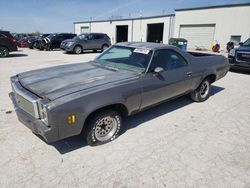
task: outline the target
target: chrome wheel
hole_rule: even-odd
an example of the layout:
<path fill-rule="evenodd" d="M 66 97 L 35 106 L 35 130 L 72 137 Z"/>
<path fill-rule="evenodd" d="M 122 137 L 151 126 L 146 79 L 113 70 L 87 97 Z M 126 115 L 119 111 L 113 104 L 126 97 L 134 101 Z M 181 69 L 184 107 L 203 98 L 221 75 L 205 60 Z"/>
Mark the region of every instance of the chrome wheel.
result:
<path fill-rule="evenodd" d="M 201 98 L 206 98 L 209 92 L 210 88 L 210 83 L 207 81 L 206 81 L 202 83 L 200 90 L 200 94 Z"/>
<path fill-rule="evenodd" d="M 113 137 L 116 132 L 118 127 L 118 123 L 116 119 L 110 116 L 108 116 L 101 119 L 96 122 L 95 131 L 94 131 L 96 139 L 103 142 L 104 141 L 106 141 Z"/>
<path fill-rule="evenodd" d="M 109 46 L 105 45 L 102 47 L 102 51 L 105 51 L 108 47 Z"/>
<path fill-rule="evenodd" d="M 82 52 L 82 48 L 80 46 L 76 46 L 74 51 L 75 51 L 76 54 L 81 54 Z"/>

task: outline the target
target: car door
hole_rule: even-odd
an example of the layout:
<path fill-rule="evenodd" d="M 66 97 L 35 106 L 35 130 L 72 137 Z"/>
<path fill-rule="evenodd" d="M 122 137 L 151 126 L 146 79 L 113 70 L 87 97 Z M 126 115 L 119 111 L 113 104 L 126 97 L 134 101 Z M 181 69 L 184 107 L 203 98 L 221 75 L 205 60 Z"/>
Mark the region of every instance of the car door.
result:
<path fill-rule="evenodd" d="M 91 50 L 95 49 L 94 40 L 94 35 L 92 34 L 87 35 L 84 39 L 85 41 L 83 47 L 83 48 L 87 50 Z"/>
<path fill-rule="evenodd" d="M 168 49 L 163 49 L 155 51 L 151 64 L 147 73 L 142 76 L 142 103 L 141 108 L 143 108 L 159 103 L 163 101 L 185 93 L 190 91 L 191 86 L 192 82 L 192 74 L 188 63 L 177 51 Z M 157 66 L 163 68 L 163 71 L 159 73 L 155 73 L 154 70 Z"/>

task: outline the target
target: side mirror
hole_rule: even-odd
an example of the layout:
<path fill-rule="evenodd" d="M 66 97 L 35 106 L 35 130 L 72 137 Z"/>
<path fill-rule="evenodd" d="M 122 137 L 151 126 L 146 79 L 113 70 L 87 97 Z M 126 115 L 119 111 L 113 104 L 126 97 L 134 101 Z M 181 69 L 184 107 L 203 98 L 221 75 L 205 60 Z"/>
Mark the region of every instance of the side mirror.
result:
<path fill-rule="evenodd" d="M 239 45 L 242 46 L 243 44 L 243 42 L 240 42 Z"/>
<path fill-rule="evenodd" d="M 165 70 L 161 67 L 157 67 L 154 69 L 154 73 L 158 74 L 164 71 Z"/>

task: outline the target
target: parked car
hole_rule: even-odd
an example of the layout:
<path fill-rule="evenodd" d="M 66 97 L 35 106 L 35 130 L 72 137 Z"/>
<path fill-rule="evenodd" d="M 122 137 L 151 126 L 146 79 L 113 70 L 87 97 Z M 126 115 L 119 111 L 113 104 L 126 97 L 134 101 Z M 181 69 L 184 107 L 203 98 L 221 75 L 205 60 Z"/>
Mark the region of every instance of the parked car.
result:
<path fill-rule="evenodd" d="M 18 119 L 35 133 L 40 135 L 49 143 L 68 137 L 82 133 L 88 144 L 93 145 L 99 145 L 113 140 L 121 133 L 121 129 L 123 125 L 123 118 L 136 113 L 160 103 L 177 97 L 183 95 L 190 94 L 192 99 L 197 102 L 202 102 L 208 100 L 212 83 L 220 79 L 226 75 L 229 69 L 228 59 L 220 55 L 213 55 L 190 52 L 185 52 L 173 46 L 154 43 L 143 43 L 127 42 L 114 45 L 105 51 L 92 62 L 64 65 L 31 71 L 19 74 L 10 78 L 13 91 L 9 95 L 14 104 Z"/>
<path fill-rule="evenodd" d="M 14 33 L 12 34 L 16 40 L 17 41 L 18 41 L 30 35 L 23 33 Z"/>
<path fill-rule="evenodd" d="M 67 52 L 72 52 L 76 54 L 80 54 L 84 51 L 82 50 L 93 50 L 95 51 L 100 50 L 104 51 L 106 49 L 110 46 L 111 46 L 111 42 L 110 39 L 107 34 L 101 33 L 84 33 L 77 36 L 72 39 L 64 40 L 61 44 L 61 49 L 65 50 Z"/>
<path fill-rule="evenodd" d="M 52 34 L 47 37 L 43 39 L 43 45 L 45 50 L 52 50 L 58 48 L 60 48 L 61 42 L 67 39 L 71 39 L 75 37 L 76 35 L 77 34 L 67 33 L 59 33 L 55 34 Z"/>
<path fill-rule="evenodd" d="M 29 47 L 28 42 L 30 40 L 32 40 L 36 38 L 37 37 L 32 36 L 29 36 L 25 37 L 17 42 L 18 46 L 18 47 L 23 48 L 28 48 Z"/>
<path fill-rule="evenodd" d="M 231 68 L 232 69 L 242 69 L 250 71 L 250 37 L 249 39 L 244 42 L 245 43 L 240 43 L 240 47 L 239 48 L 235 48 L 231 50 L 230 51 L 228 57 Z"/>
<path fill-rule="evenodd" d="M 0 31 L 0 57 L 7 57 L 9 54 L 9 52 L 17 51 L 17 43 L 15 38 L 11 35 L 9 31 Z"/>
<path fill-rule="evenodd" d="M 41 35 L 35 40 L 33 44 L 33 48 L 39 49 L 40 50 L 44 50 L 43 39 L 49 36 L 50 35 L 52 34 L 43 34 Z"/>

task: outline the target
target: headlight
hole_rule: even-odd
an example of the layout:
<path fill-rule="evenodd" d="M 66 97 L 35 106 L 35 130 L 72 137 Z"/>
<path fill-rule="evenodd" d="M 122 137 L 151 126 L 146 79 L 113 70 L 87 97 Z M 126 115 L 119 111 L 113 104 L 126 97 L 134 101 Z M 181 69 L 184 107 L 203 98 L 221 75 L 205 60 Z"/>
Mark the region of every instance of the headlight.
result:
<path fill-rule="evenodd" d="M 231 49 L 229 53 L 229 56 L 233 56 L 234 58 L 235 54 L 235 49 Z"/>
<path fill-rule="evenodd" d="M 73 42 L 67 42 L 66 45 L 69 46 L 73 45 L 75 43 Z"/>
<path fill-rule="evenodd" d="M 39 114 L 40 118 L 44 123 L 48 125 L 47 108 L 46 110 L 46 108 L 43 104 L 39 103 L 38 104 Z"/>

